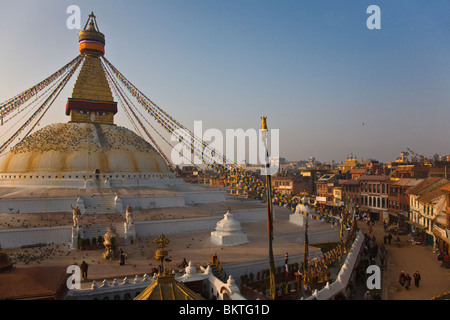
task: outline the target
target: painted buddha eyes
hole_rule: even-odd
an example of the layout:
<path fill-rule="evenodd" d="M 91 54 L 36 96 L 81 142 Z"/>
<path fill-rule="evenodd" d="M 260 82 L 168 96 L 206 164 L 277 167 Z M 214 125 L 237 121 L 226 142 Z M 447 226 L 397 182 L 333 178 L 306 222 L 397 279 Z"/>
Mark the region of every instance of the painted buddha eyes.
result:
<path fill-rule="evenodd" d="M 90 111 L 82 110 L 80 110 L 80 113 L 85 115 L 89 115 L 90 113 Z M 95 112 L 96 115 L 103 116 L 107 113 L 104 112 Z"/>

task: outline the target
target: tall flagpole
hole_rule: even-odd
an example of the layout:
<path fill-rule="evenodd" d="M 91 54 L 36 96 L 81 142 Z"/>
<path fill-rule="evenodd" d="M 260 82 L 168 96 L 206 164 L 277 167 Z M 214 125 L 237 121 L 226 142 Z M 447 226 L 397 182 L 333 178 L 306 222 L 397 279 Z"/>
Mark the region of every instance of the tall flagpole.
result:
<path fill-rule="evenodd" d="M 303 282 L 304 280 L 304 285 L 307 285 L 309 281 L 308 268 L 309 248 L 308 229 L 309 224 L 308 221 L 308 216 L 306 216 L 305 230 L 304 249 L 304 277 Z"/>
<path fill-rule="evenodd" d="M 264 143 L 266 151 L 266 162 L 265 167 L 266 181 L 267 203 L 267 213 L 268 227 L 269 249 L 269 259 L 270 281 L 270 299 L 275 301 L 276 291 L 275 270 L 275 266 L 273 252 L 273 213 L 271 180 L 271 176 L 269 171 L 270 165 L 270 161 L 267 142 L 267 138 L 268 130 L 266 121 L 267 117 L 262 117 L 261 119 L 262 123 L 261 130 Z"/>

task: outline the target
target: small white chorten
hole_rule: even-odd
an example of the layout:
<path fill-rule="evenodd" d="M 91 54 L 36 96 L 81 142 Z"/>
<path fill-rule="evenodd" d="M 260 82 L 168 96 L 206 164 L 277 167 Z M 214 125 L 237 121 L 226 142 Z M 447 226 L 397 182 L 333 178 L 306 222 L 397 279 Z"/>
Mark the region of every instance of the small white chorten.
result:
<path fill-rule="evenodd" d="M 217 223 L 216 227 L 216 231 L 211 232 L 211 241 L 216 244 L 220 245 L 231 246 L 237 245 L 249 242 L 246 234 L 241 231 L 241 225 L 239 221 L 234 218 L 233 214 L 230 213 L 230 210 L 228 210 L 223 219 Z"/>
<path fill-rule="evenodd" d="M 305 224 L 306 215 L 310 215 L 314 213 L 315 212 L 312 208 L 309 203 L 309 200 L 306 196 L 301 199 L 301 203 L 299 203 L 296 207 L 295 213 L 289 216 L 289 220 L 290 222 L 300 226 L 304 226 Z M 311 219 L 309 219 L 309 223 L 316 223 L 316 221 Z"/>

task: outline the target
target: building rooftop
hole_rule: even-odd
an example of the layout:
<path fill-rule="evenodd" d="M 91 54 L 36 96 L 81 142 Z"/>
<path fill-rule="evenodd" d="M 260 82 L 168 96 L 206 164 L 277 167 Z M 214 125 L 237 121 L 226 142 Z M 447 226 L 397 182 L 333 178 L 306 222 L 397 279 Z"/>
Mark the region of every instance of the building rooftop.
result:
<path fill-rule="evenodd" d="M 68 290 L 66 283 L 67 279 L 69 276 L 66 272 L 67 267 L 55 266 L 50 266 L 46 267 L 22 267 L 9 269 L 0 273 L 0 300 L 33 300 L 37 299 L 42 300 L 48 300 L 61 299 L 64 297 Z"/>
<path fill-rule="evenodd" d="M 360 182 L 361 181 L 385 181 L 390 180 L 390 177 L 387 175 L 363 175 L 359 177 Z"/>
<path fill-rule="evenodd" d="M 195 292 L 180 282 L 176 281 L 174 275 L 169 274 L 167 275 L 161 275 L 156 278 L 155 281 L 136 297 L 134 300 L 206 300 L 201 295 Z"/>
<path fill-rule="evenodd" d="M 407 178 L 403 178 L 397 181 L 393 181 L 392 184 L 395 185 L 407 187 L 412 187 L 423 181 L 424 179 Z"/>
<path fill-rule="evenodd" d="M 415 186 L 410 189 L 406 192 L 409 195 L 415 195 L 420 196 L 436 188 L 441 187 L 448 183 L 450 181 L 446 179 L 438 177 L 434 177 L 423 180 Z"/>

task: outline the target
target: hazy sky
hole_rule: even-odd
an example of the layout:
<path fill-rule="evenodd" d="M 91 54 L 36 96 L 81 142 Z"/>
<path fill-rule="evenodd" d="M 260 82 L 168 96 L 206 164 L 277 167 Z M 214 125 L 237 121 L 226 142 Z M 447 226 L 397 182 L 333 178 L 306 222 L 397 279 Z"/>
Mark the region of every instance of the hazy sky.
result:
<path fill-rule="evenodd" d="M 280 154 L 290 160 L 305 159 L 312 155 L 319 161 L 343 161 L 351 152 L 359 158 L 373 158 L 383 161 L 392 161 L 408 148 L 426 156 L 450 154 L 450 2 L 446 0 L 356 0 L 336 1 L 314 0 L 168 0 L 122 1 L 0 0 L 0 37 L 2 44 L 0 55 L 0 103 L 38 83 L 78 55 L 78 30 L 69 30 L 66 25 L 68 5 L 78 5 L 81 9 L 83 27 L 91 10 L 96 14 L 99 27 L 106 37 L 106 56 L 113 65 L 150 98 L 185 126 L 192 128 L 195 120 L 203 120 L 203 128 L 233 129 L 259 128 L 261 116 L 267 116 L 269 128 L 280 130 L 281 143 Z M 69 120 L 64 114 L 65 103 L 73 88 L 73 80 L 41 125 Z M 370 5 L 378 5 L 381 10 L 381 30 L 368 30 L 366 20 L 371 16 L 365 12 Z M 123 114 L 119 113 L 116 122 L 131 128 Z"/>

